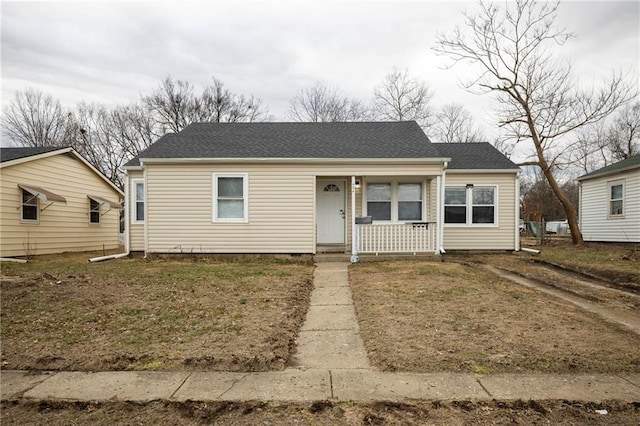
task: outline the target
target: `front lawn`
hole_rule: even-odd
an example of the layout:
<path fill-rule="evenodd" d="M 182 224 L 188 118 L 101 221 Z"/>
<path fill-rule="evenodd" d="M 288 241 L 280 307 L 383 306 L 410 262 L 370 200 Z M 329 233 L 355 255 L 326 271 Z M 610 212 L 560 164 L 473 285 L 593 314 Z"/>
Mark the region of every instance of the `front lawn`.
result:
<path fill-rule="evenodd" d="M 284 368 L 293 350 L 297 332 L 306 315 L 312 283 L 313 266 L 272 260 L 216 261 L 205 257 L 144 259 L 128 258 L 93 264 L 86 263 L 91 253 L 38 256 L 27 264 L 3 263 L 1 309 L 2 363 L 4 369 L 107 370 L 191 370 L 260 371 Z"/>
<path fill-rule="evenodd" d="M 595 373 L 640 372 L 640 337 L 585 312 L 575 306 L 534 290 L 504 281 L 481 269 L 457 263 L 411 262 L 356 263 L 350 267 L 350 281 L 362 336 L 372 364 L 384 371 L 439 372 L 449 371 L 487 373 Z"/>

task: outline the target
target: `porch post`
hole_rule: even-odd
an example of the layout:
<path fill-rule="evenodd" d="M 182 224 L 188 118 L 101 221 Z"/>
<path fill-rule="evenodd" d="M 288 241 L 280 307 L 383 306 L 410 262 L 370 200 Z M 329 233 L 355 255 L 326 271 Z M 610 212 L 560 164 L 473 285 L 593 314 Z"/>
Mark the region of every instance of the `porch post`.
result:
<path fill-rule="evenodd" d="M 351 223 L 351 237 L 352 247 L 351 252 L 352 256 L 357 256 L 356 226 L 355 221 L 356 211 L 355 213 L 356 205 L 356 177 L 351 175 L 351 215 L 350 219 Z"/>

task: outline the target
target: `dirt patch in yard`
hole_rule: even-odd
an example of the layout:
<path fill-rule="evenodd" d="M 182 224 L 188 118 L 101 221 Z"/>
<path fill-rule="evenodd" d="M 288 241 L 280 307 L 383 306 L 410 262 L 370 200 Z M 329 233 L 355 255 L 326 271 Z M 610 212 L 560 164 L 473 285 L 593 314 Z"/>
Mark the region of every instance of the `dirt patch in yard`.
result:
<path fill-rule="evenodd" d="M 468 424 L 493 425 L 519 425 L 542 424 L 573 425 L 579 424 L 600 425 L 637 425 L 640 415 L 640 405 L 613 401 L 605 401 L 601 403 L 584 403 L 576 401 L 492 401 L 482 402 L 462 401 L 452 402 L 430 401 L 401 403 L 393 402 L 364 403 L 319 401 L 308 403 L 222 402 L 154 402 L 146 404 L 139 404 L 124 402 L 97 403 L 49 402 L 23 402 L 2 402 L 1 419 L 3 425 L 47 424 L 53 426 L 75 424 L 92 425 L 96 424 L 177 425 L 246 425 L 307 424 L 330 425 L 338 424 L 349 425 L 464 425 Z"/>
<path fill-rule="evenodd" d="M 90 253 L 38 257 L 27 264 L 2 263 L 1 304 L 2 364 L 4 369 L 65 370 L 102 371 L 109 370 L 189 370 L 262 371 L 284 368 L 295 347 L 295 338 L 307 312 L 312 284 L 313 266 L 265 259 L 227 262 L 201 257 L 144 259 L 129 258 L 94 264 L 86 263 Z"/>
<path fill-rule="evenodd" d="M 372 364 L 384 371 L 438 372 L 447 371 L 489 373 L 595 373 L 640 372 L 640 337 L 556 298 L 503 280 L 479 268 L 457 263 L 415 262 L 382 262 L 353 265 L 350 269 L 350 281 L 362 336 Z"/>
<path fill-rule="evenodd" d="M 587 243 L 581 246 L 574 246 L 569 237 L 563 238 L 549 238 L 543 246 L 532 246 L 532 239 L 523 239 L 523 246 L 528 246 L 541 250 L 541 254 L 532 258 L 535 260 L 553 263 L 583 273 L 603 279 L 634 290 L 640 295 L 640 244 L 598 243 Z"/>

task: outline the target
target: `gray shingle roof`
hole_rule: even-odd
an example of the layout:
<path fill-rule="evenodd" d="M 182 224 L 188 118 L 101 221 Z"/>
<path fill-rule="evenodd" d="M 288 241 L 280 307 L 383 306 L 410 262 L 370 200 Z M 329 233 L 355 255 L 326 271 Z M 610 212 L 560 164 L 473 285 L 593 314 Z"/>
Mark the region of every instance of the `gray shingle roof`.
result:
<path fill-rule="evenodd" d="M 0 162 L 4 162 L 36 155 L 58 150 L 63 149 L 63 147 L 10 147 L 6 148 L 2 147 L 4 148 L 0 148 Z"/>
<path fill-rule="evenodd" d="M 195 123 L 176 134 L 166 134 L 124 166 L 139 166 L 139 159 L 173 158 L 177 159 L 196 158 L 285 158 L 349 159 L 356 158 L 414 159 L 452 157 L 449 169 L 517 169 L 516 165 L 487 143 L 447 144 L 432 144 L 416 122 L 403 122 L 300 123 Z"/>
<path fill-rule="evenodd" d="M 599 169 L 586 174 L 579 177 L 578 180 L 583 180 L 595 177 L 614 173 L 629 169 L 640 168 L 640 154 L 636 155 L 621 161 Z"/>
<path fill-rule="evenodd" d="M 438 153 L 417 123 L 412 122 L 360 122 L 338 123 L 199 123 L 191 124 L 179 133 L 165 135 L 150 147 L 138 155 L 138 158 L 313 158 L 332 159 L 359 158 L 427 158 L 438 157 Z M 136 165 L 134 160 L 126 165 Z"/>
<path fill-rule="evenodd" d="M 448 166 L 449 170 L 471 169 L 474 170 L 488 169 L 495 170 L 506 169 L 504 170 L 514 169 L 518 169 L 518 166 L 501 153 L 494 147 L 490 143 L 438 143 L 433 145 L 438 149 L 441 157 L 449 157 L 452 159 Z"/>

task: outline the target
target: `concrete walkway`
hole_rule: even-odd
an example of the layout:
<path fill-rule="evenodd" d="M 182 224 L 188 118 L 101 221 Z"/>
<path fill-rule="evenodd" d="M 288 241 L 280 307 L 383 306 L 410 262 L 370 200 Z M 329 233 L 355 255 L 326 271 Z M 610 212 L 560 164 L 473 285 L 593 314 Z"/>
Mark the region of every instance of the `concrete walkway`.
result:
<path fill-rule="evenodd" d="M 17 399 L 106 401 L 121 400 L 142 402 L 156 400 L 233 401 L 256 400 L 295 401 L 338 400 L 370 401 L 374 400 L 397 401 L 414 399 L 433 400 L 499 400 L 561 399 L 597 402 L 612 399 L 631 402 L 640 402 L 640 374 L 612 375 L 526 375 L 506 374 L 486 375 L 445 373 L 435 374 L 385 373 L 371 370 L 359 333 L 348 281 L 347 263 L 319 263 L 316 269 L 310 309 L 298 339 L 298 350 L 293 359 L 294 367 L 283 371 L 256 373 L 202 372 L 50 372 L 0 371 L 0 399 L 5 400 Z"/>
<path fill-rule="evenodd" d="M 297 351 L 293 358 L 294 366 L 305 369 L 309 368 L 320 369 L 368 369 L 369 365 L 366 352 L 359 334 L 359 329 L 348 280 L 348 263 L 319 263 L 314 272 L 314 289 L 311 295 L 310 307 L 305 321 L 299 333 Z"/>

